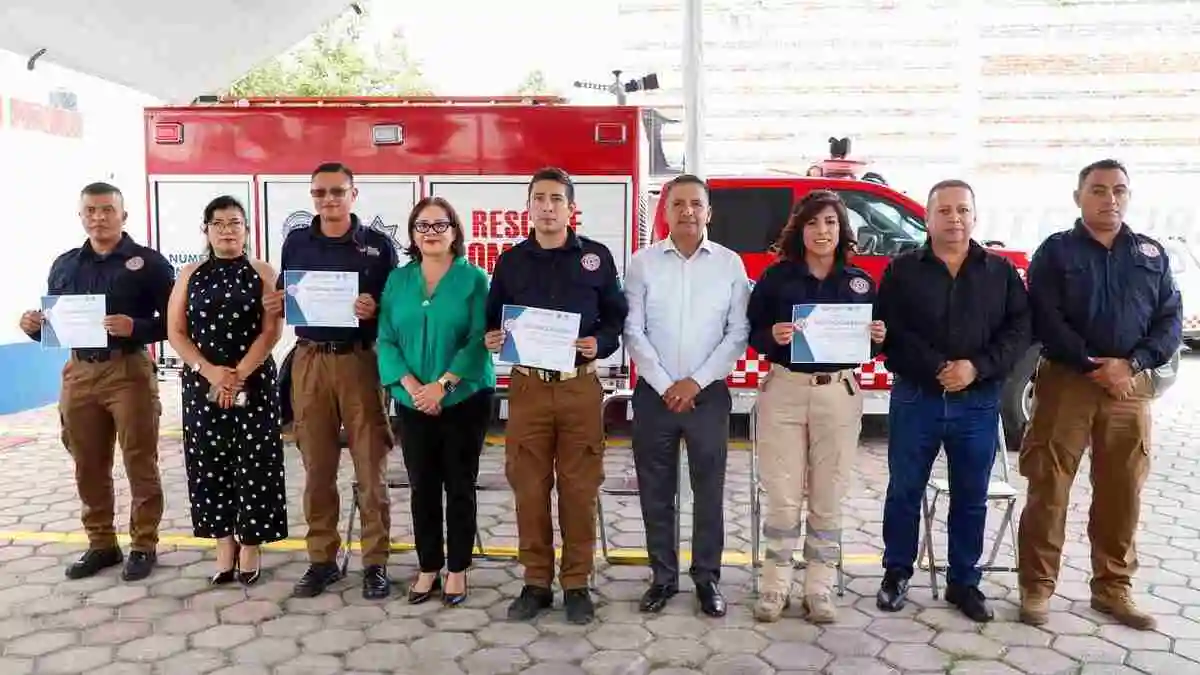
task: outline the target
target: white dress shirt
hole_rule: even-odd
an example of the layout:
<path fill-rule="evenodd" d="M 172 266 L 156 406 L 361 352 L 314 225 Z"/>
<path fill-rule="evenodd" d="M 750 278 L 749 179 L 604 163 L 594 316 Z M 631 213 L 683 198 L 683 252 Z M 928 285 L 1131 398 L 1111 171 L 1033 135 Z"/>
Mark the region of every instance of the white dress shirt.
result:
<path fill-rule="evenodd" d="M 705 238 L 691 258 L 685 258 L 670 238 L 634 253 L 626 274 L 624 291 L 630 307 L 623 334 L 631 355 L 638 375 L 661 395 L 675 382 L 691 377 L 701 388 L 727 377 L 747 347 L 749 327 L 746 311 L 750 290 L 745 266 L 737 253 Z"/>

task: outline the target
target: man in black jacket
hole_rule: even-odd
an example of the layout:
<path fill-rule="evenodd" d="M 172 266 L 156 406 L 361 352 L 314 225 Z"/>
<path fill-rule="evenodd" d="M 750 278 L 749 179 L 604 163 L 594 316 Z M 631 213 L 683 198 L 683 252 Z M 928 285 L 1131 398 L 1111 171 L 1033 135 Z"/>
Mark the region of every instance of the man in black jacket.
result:
<path fill-rule="evenodd" d="M 896 258 L 883 274 L 875 311 L 889 328 L 883 350 L 895 378 L 889 412 L 889 481 L 883 521 L 885 575 L 877 596 L 878 608 L 895 612 L 903 607 L 918 550 L 920 505 L 937 453 L 944 447 L 950 470 L 949 542 L 946 599 L 974 621 L 988 621 L 994 616 L 978 587 L 986 517 L 987 490 L 998 443 L 1000 394 L 1005 378 L 1031 344 L 1030 310 L 1025 288 L 1012 262 L 989 252 L 972 240 L 975 208 L 973 189 L 964 181 L 950 180 L 935 184 L 928 196 L 929 241 L 924 247 Z"/>

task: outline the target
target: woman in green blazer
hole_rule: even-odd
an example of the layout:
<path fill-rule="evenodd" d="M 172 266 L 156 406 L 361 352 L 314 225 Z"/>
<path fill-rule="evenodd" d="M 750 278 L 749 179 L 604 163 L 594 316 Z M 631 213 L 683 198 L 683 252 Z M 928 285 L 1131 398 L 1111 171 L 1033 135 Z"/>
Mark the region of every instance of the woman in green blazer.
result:
<path fill-rule="evenodd" d="M 465 600 L 467 589 L 465 574 L 470 565 L 476 530 L 476 478 L 488 423 L 491 417 L 495 375 L 492 359 L 483 342 L 488 278 L 483 270 L 464 259 L 464 236 L 461 221 L 452 206 L 440 197 L 427 197 L 414 206 L 408 221 L 410 262 L 390 273 L 381 301 L 377 349 L 381 381 L 399 404 L 399 437 L 411 487 L 411 508 L 420 573 L 407 592 L 410 604 L 424 602 L 440 589 L 445 605 L 457 605 Z M 442 489 L 446 494 L 446 554 L 443 550 Z M 448 571 L 443 584 L 441 573 L 444 563 Z"/>

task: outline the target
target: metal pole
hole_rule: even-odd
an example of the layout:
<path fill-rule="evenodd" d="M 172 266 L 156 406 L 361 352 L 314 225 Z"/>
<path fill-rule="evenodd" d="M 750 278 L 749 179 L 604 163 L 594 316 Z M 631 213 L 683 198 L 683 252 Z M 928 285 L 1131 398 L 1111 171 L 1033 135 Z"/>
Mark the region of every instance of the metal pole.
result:
<path fill-rule="evenodd" d="M 685 21 L 683 41 L 683 77 L 685 124 L 684 128 L 685 138 L 684 170 L 688 173 L 703 176 L 703 141 L 705 133 L 703 121 L 703 63 L 702 0 L 685 0 Z"/>

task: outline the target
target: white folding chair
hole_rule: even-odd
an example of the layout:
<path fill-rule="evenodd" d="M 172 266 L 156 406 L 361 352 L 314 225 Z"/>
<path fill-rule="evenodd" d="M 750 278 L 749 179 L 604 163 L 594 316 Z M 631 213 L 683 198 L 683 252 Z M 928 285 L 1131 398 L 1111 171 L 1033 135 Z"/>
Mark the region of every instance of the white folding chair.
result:
<path fill-rule="evenodd" d="M 988 482 L 987 503 L 1003 502 L 1006 507 L 987 562 L 979 567 L 983 572 L 1018 572 L 1016 565 L 1004 566 L 995 564 L 1006 528 L 1014 548 L 1017 540 L 1014 514 L 1018 490 L 1011 485 L 1005 432 L 1002 419 L 999 423 L 996 446 L 997 460 L 1001 468 L 1000 480 Z M 930 478 L 927 486 L 933 493 L 926 492 L 922 501 L 922 516 L 924 523 L 924 542 L 920 550 L 918 563 L 921 568 L 928 566 L 933 597 L 937 598 L 939 594 L 937 573 L 946 570 L 946 566 L 937 564 L 933 544 L 933 528 L 939 498 L 943 495 L 950 496 L 950 486 L 948 478 Z"/>
<path fill-rule="evenodd" d="M 750 495 L 751 507 L 751 541 L 752 589 L 756 595 L 759 590 L 759 577 L 762 566 L 761 535 L 765 524 L 762 517 L 762 500 L 765 490 L 761 485 L 758 462 L 757 431 L 757 398 L 749 411 L 749 433 L 751 440 Z M 842 538 L 842 527 L 838 527 L 838 542 L 839 556 L 836 564 L 837 578 L 837 595 L 844 596 L 845 587 L 844 566 L 844 550 Z M 794 569 L 803 569 L 806 565 L 805 561 L 793 559 Z M 801 522 L 801 534 L 797 541 L 803 541 L 807 523 Z M 804 493 L 807 495 L 807 486 Z"/>

